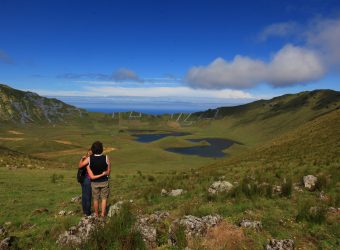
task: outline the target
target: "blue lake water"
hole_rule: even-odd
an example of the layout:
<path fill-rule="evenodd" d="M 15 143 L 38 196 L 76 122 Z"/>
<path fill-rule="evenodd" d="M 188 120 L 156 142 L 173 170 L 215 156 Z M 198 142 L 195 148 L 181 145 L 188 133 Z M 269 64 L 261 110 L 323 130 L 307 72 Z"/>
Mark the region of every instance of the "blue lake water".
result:
<path fill-rule="evenodd" d="M 205 141 L 210 145 L 204 145 L 188 147 L 179 147 L 169 148 L 165 149 L 166 151 L 180 154 L 195 155 L 203 157 L 208 157 L 217 158 L 224 157 L 226 154 L 222 151 L 236 143 L 235 141 L 222 138 L 202 138 L 198 139 L 187 139 L 187 141 L 197 143 Z M 182 132 L 172 132 L 152 133 L 149 132 L 156 132 L 151 130 L 146 131 L 140 130 L 131 130 L 132 136 L 136 137 L 136 141 L 143 143 L 148 143 L 159 140 L 166 137 L 171 136 L 183 136 L 190 135 L 190 133 Z"/>
<path fill-rule="evenodd" d="M 190 133 L 182 132 L 167 132 L 165 133 L 145 134 L 140 133 L 132 134 L 132 136 L 136 137 L 136 141 L 144 143 L 147 143 L 155 141 L 169 136 L 183 136 L 190 135 Z"/>
<path fill-rule="evenodd" d="M 208 157 L 217 158 L 224 157 L 226 154 L 222 151 L 225 149 L 231 146 L 237 142 L 231 140 L 220 138 L 202 138 L 200 139 L 188 139 L 188 141 L 195 142 L 200 142 L 205 141 L 209 143 L 209 145 L 196 146 L 188 147 L 167 148 L 166 151 L 172 152 L 175 153 L 191 155 L 195 155 L 203 157 Z"/>

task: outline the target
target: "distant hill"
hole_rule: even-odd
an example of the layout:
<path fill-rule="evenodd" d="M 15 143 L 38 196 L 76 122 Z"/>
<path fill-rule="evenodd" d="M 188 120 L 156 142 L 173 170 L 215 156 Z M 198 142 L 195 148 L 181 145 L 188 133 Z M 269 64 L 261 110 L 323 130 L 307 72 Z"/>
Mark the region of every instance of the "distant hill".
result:
<path fill-rule="evenodd" d="M 68 118 L 75 117 L 80 117 L 85 111 L 53 98 L 45 98 L 35 93 L 22 91 L 14 89 L 6 85 L 0 84 L 0 121 L 4 122 L 25 123 L 52 123 L 65 122 Z"/>

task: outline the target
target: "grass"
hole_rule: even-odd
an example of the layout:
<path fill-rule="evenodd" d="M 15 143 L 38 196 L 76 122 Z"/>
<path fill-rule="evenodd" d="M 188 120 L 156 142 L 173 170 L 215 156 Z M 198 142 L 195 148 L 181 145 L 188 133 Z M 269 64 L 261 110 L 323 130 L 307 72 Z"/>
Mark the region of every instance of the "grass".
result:
<path fill-rule="evenodd" d="M 0 199 L 1 203 L 0 226 L 10 221 L 9 232 L 19 238 L 19 246 L 25 249 L 58 249 L 55 242 L 59 234 L 78 222 L 82 215 L 80 205 L 69 202 L 71 198 L 80 194 L 80 186 L 76 180 L 76 168 L 80 157 L 94 140 L 102 140 L 105 147 L 117 149 L 109 153 L 112 164 L 110 205 L 119 200 L 134 200 L 130 209 L 123 209 L 124 213 L 110 221 L 103 235 L 97 233 L 83 249 L 135 249 L 144 247 L 139 234 L 132 227 L 135 215 L 162 210 L 168 210 L 172 219 L 188 214 L 200 216 L 216 213 L 221 214 L 229 224 L 236 225 L 243 219 L 261 220 L 264 230 L 257 232 L 246 229 L 242 238 L 250 249 L 262 248 L 269 238 L 295 238 L 297 248 L 314 249 L 336 249 L 339 244 L 338 214 L 328 212 L 328 207 L 340 207 L 339 182 L 340 110 L 326 113 L 328 102 L 324 104 L 313 98 L 314 106 L 302 107 L 299 111 L 293 108 L 296 102 L 306 103 L 306 97 L 295 100 L 289 95 L 287 107 L 278 99 L 269 104 L 259 113 L 260 102 L 240 113 L 236 112 L 216 121 L 201 121 L 190 127 L 181 128 L 161 119 L 145 119 L 141 121 L 113 120 L 102 114 L 90 114 L 92 122 L 84 123 L 77 121 L 65 125 L 0 126 L 0 137 L 25 138 L 19 141 L 0 141 Z M 172 146 L 185 147 L 193 144 L 185 140 L 186 138 L 220 137 L 242 142 L 224 151 L 231 156 L 220 159 L 214 159 L 168 153 L 162 149 Z M 168 137 L 146 145 L 135 141 L 127 129 L 143 129 L 174 130 L 192 134 L 181 137 Z M 222 176 L 236 186 L 232 192 L 213 196 L 207 193 L 208 187 Z M 293 188 L 307 173 L 319 177 L 315 192 L 304 191 L 300 192 Z M 158 244 L 166 250 L 168 225 L 163 225 L 159 230 Z M 167 190 L 182 188 L 188 192 L 178 197 L 160 196 L 163 188 Z M 180 228 L 175 235 L 180 246 L 187 244 Z M 57 216 L 59 210 L 74 211 L 75 215 L 63 217 Z M 281 194 L 275 193 L 272 188 L 279 185 L 282 189 Z M 328 199 L 320 200 L 319 195 L 321 190 Z M 42 208 L 48 208 L 45 212 L 36 212 Z M 213 234 L 225 235 L 217 230 Z M 203 241 L 195 243 L 202 247 Z M 283 105 L 288 110 L 282 113 Z"/>

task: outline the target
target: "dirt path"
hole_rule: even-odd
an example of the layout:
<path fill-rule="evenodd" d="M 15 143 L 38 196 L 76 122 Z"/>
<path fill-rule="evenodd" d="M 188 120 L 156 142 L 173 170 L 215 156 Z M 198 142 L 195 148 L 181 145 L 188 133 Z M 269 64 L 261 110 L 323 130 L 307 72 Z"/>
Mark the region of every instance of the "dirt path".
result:
<path fill-rule="evenodd" d="M 25 138 L 12 138 L 4 137 L 0 137 L 0 141 L 20 141 L 24 139 Z"/>
<path fill-rule="evenodd" d="M 69 141 L 63 140 L 52 140 L 55 142 L 62 144 L 69 145 L 73 145 L 73 143 Z"/>
<path fill-rule="evenodd" d="M 17 135 L 21 135 L 25 133 L 23 133 L 18 131 L 13 130 L 9 130 L 8 133 Z"/>

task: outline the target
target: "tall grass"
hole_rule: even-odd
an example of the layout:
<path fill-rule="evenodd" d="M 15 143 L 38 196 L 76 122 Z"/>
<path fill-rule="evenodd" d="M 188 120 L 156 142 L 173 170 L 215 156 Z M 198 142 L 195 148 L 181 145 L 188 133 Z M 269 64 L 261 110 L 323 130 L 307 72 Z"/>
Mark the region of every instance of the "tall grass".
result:
<path fill-rule="evenodd" d="M 146 249 L 145 245 L 142 238 L 140 234 L 134 227 L 135 222 L 135 218 L 131 211 L 130 207 L 128 205 L 124 205 L 121 210 L 119 214 L 109 219 L 108 223 L 105 226 L 94 231 L 90 238 L 80 249 L 92 250 L 120 249 L 125 250 L 141 250 Z"/>

